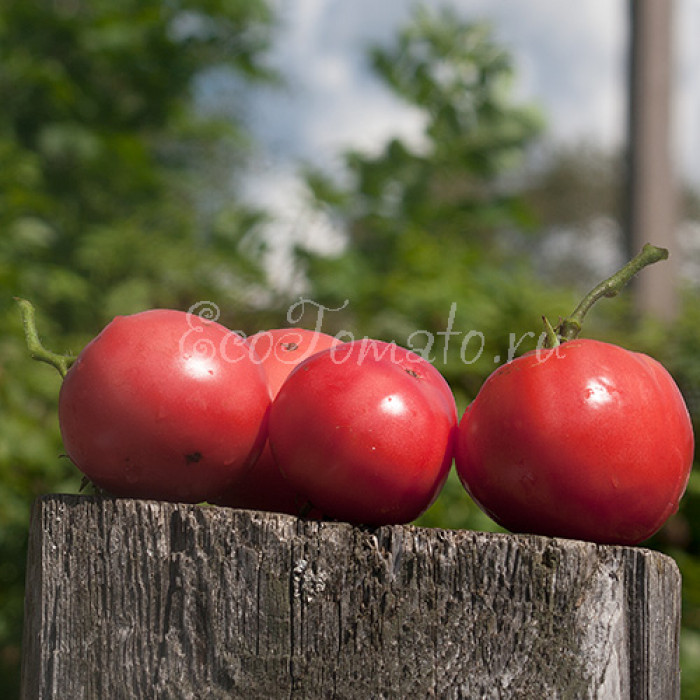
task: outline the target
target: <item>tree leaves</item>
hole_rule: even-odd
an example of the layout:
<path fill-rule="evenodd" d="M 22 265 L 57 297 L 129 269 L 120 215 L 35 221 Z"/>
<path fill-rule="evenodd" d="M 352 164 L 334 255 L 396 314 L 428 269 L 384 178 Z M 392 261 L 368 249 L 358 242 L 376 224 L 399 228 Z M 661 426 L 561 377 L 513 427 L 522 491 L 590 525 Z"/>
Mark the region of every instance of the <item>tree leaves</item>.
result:
<path fill-rule="evenodd" d="M 16 687 L 17 667 L 3 668 L 2 659 L 16 658 L 20 635 L 24 545 L 30 502 L 41 492 L 79 489 L 80 475 L 62 455 L 56 412 L 59 382 L 50 369 L 32 362 L 24 345 L 20 319 L 11 297 L 28 297 L 37 306 L 39 327 L 52 349 L 76 352 L 114 316 L 157 306 L 187 307 L 203 298 L 216 299 L 224 309 L 222 320 L 233 320 L 238 328 L 254 306 L 251 289 L 265 290 L 260 250 L 255 240 L 261 215 L 241 204 L 231 186 L 231 170 L 240 163 L 247 136 L 233 114 L 218 115 L 203 111 L 195 101 L 199 79 L 209 71 L 224 70 L 239 81 L 274 79 L 264 60 L 272 16 L 265 0 L 126 0 L 116 3 L 105 0 L 6 0 L 0 9 L 0 189 L 0 419 L 0 560 L 7 563 L 0 576 L 0 669 Z"/>

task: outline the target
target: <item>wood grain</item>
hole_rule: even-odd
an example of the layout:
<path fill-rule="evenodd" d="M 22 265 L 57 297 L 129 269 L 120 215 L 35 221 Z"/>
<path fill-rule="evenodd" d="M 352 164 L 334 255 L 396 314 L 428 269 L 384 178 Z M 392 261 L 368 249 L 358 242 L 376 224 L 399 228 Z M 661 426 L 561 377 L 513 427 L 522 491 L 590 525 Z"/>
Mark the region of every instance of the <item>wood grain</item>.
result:
<path fill-rule="evenodd" d="M 570 540 L 398 526 L 364 529 L 341 523 L 309 522 L 278 514 L 157 502 L 53 494 L 35 502 L 30 529 L 22 687 L 24 700 L 55 698 L 83 699 L 316 698 L 378 699 L 383 698 L 648 698 L 669 700 L 679 697 L 680 574 L 672 558 L 641 548 L 601 546 Z"/>

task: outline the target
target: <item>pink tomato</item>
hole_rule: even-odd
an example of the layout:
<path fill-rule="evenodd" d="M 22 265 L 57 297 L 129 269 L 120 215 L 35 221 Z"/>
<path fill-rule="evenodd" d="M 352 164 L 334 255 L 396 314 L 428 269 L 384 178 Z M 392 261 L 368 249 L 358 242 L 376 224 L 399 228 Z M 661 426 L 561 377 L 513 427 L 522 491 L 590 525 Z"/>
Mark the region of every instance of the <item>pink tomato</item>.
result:
<path fill-rule="evenodd" d="M 462 418 L 455 454 L 457 474 L 472 497 L 494 520 L 511 531 L 572 538 L 612 544 L 636 544 L 653 535 L 676 510 L 688 481 L 693 459 L 694 439 L 690 417 L 678 387 L 663 366 L 651 357 L 604 342 L 577 338 L 552 349 L 527 354 L 499 368 L 488 378 Z"/>
<path fill-rule="evenodd" d="M 285 381 L 273 403 L 270 415 L 269 440 L 277 463 L 294 488 L 308 496 L 312 504 L 330 518 L 374 525 L 411 522 L 430 506 L 444 483 L 450 467 L 457 420 L 454 398 L 442 375 L 428 362 L 414 353 L 392 344 L 366 339 L 336 346 L 314 355 L 297 366 Z"/>
<path fill-rule="evenodd" d="M 320 516 L 319 511 L 308 511 L 308 498 L 293 488 L 277 467 L 267 442 L 254 467 L 222 493 L 214 498 L 212 502 L 221 505 L 248 509 L 287 513 L 293 515 Z M 251 348 L 259 358 L 266 373 L 268 386 L 271 396 L 275 397 L 286 378 L 296 365 L 308 357 L 340 342 L 334 337 L 321 332 L 298 328 L 283 328 L 258 332 L 247 340 Z"/>
<path fill-rule="evenodd" d="M 113 495 L 187 502 L 204 501 L 242 475 L 251 466 L 263 447 L 270 399 L 263 370 L 242 338 L 219 324 L 185 312 L 157 309 L 115 318 L 83 350 L 64 378 L 59 397 L 59 422 L 66 452 L 78 468 L 96 485 Z"/>

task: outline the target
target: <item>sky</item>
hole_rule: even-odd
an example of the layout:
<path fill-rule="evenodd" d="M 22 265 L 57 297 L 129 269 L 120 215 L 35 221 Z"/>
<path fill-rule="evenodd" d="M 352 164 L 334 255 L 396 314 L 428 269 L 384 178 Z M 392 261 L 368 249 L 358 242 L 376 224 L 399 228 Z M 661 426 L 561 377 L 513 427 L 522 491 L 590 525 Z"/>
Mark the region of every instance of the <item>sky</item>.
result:
<path fill-rule="evenodd" d="M 423 123 L 422 115 L 394 97 L 370 71 L 366 58 L 369 45 L 389 44 L 409 18 L 415 2 L 400 0 L 274 0 L 280 23 L 268 62 L 284 76 L 285 90 L 259 89 L 247 94 L 250 126 L 259 148 L 254 171 L 247 180 L 247 198 L 278 212 L 277 235 L 282 238 L 316 242 L 316 246 L 330 250 L 339 245 L 339 237 L 321 220 L 316 218 L 303 206 L 303 189 L 295 172 L 300 159 L 332 171 L 340 167 L 342 153 L 351 148 L 376 153 L 389 138 L 398 136 L 410 142 L 419 142 Z M 538 105 L 545 118 L 549 139 L 562 142 L 588 141 L 608 148 L 622 145 L 625 134 L 628 0 L 445 0 L 441 3 L 456 9 L 464 18 L 491 21 L 496 37 L 515 59 L 515 95 L 521 101 Z M 676 44 L 673 93 L 673 152 L 678 173 L 700 187 L 700 83 L 696 77 L 700 59 L 700 0 L 675 0 L 674 28 Z"/>

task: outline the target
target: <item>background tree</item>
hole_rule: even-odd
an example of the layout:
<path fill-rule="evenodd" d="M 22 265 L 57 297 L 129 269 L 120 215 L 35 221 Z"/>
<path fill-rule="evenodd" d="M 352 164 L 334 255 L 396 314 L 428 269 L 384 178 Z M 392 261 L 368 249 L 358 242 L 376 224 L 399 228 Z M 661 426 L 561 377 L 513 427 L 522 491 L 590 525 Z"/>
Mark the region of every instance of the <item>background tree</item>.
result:
<path fill-rule="evenodd" d="M 30 298 L 40 311 L 39 324 L 48 344 L 58 351 L 77 351 L 114 316 L 157 306 L 186 308 L 200 299 L 214 299 L 223 307 L 225 317 L 241 328 L 265 289 L 257 231 L 262 216 L 237 202 L 232 179 L 246 158 L 246 137 L 228 103 L 226 113 L 202 109 L 196 98 L 203 78 L 215 71 L 240 84 L 273 78 L 262 62 L 273 18 L 264 0 L 124 0 L 116 3 L 108 0 L 6 0 L 0 7 L 0 201 L 0 477 L 0 684 L 6 697 L 16 696 L 22 613 L 24 562 L 29 505 L 37 494 L 55 491 L 77 491 L 81 477 L 62 454 L 55 413 L 59 376 L 28 359 L 12 295 Z"/>
<path fill-rule="evenodd" d="M 415 148 L 395 138 L 378 156 L 347 154 L 350 187 L 337 186 L 320 173 L 309 172 L 308 182 L 319 206 L 329 208 L 348 233 L 347 247 L 341 257 L 329 258 L 300 253 L 316 300 L 336 308 L 347 298 L 351 325 L 376 336 L 410 342 L 420 350 L 432 336 L 436 342 L 430 350 L 462 400 L 473 397 L 487 368 L 494 368 L 494 357 L 506 358 L 511 344 L 506 328 L 520 337 L 527 330 L 538 331 L 530 314 L 542 297 L 543 286 L 535 281 L 521 253 L 535 222 L 518 193 L 517 167 L 540 132 L 541 120 L 534 108 L 515 104 L 508 89 L 512 68 L 508 54 L 494 42 L 487 27 L 465 23 L 450 12 L 437 15 L 421 9 L 393 47 L 373 50 L 372 59 L 376 72 L 397 94 L 426 113 L 425 144 Z M 484 351 L 466 368 L 460 356 L 461 345 L 470 330 L 484 334 Z M 471 360 L 479 353 L 479 340 L 475 336 L 463 353 Z M 461 334 L 442 340 L 453 308 L 452 329 Z M 333 318 L 347 324 L 347 318 L 339 314 Z"/>

